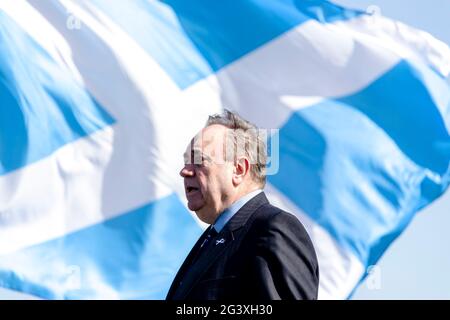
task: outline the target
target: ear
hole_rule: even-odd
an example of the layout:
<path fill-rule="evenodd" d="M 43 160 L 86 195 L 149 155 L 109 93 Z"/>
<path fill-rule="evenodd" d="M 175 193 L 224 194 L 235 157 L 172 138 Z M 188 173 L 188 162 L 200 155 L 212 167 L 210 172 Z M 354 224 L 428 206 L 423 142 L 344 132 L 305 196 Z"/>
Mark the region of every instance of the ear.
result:
<path fill-rule="evenodd" d="M 245 178 L 249 173 L 250 167 L 250 163 L 247 157 L 241 157 L 236 160 L 234 164 L 232 181 L 235 186 L 239 185 L 243 182 Z"/>

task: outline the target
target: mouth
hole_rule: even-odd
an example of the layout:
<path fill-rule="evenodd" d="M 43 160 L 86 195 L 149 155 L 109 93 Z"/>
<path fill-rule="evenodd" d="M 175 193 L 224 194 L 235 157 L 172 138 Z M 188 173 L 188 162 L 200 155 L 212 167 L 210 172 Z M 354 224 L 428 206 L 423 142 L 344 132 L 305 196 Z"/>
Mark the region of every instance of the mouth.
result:
<path fill-rule="evenodd" d="M 188 195 L 189 194 L 195 192 L 199 190 L 199 188 L 191 186 L 187 186 L 189 187 L 186 187 L 186 191 Z"/>

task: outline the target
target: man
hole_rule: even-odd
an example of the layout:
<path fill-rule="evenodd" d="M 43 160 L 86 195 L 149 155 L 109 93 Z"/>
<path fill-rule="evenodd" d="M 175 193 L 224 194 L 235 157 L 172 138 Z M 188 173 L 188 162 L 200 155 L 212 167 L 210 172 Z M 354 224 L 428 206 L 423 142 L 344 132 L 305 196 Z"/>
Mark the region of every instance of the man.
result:
<path fill-rule="evenodd" d="M 265 185 L 266 151 L 265 142 L 260 136 L 256 127 L 232 112 L 226 111 L 221 115 L 210 116 L 205 128 L 191 141 L 185 156 L 185 164 L 180 173 L 184 180 L 185 190 L 189 209 L 196 212 L 199 219 L 210 225 L 194 246 L 175 277 L 167 296 L 167 300 L 264 299 L 317 299 L 319 277 L 318 264 L 312 243 L 305 229 L 296 217 L 270 204 L 262 190 Z"/>

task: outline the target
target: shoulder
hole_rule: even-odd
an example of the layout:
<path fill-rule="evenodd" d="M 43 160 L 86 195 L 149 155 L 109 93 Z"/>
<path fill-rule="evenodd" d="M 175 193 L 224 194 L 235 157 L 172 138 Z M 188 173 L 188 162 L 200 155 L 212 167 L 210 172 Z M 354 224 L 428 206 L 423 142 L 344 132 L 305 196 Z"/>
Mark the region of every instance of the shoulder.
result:
<path fill-rule="evenodd" d="M 317 259 L 314 247 L 307 231 L 299 219 L 294 215 L 268 203 L 259 208 L 254 214 L 253 218 L 248 227 L 249 232 L 249 236 L 253 238 L 257 247 L 269 249 L 269 250 L 284 251 L 289 247 L 296 252 L 302 252 L 302 255 L 309 256 L 309 258 L 317 267 Z"/>
<path fill-rule="evenodd" d="M 303 225 L 298 218 L 294 215 L 268 203 L 259 208 L 254 214 L 253 221 L 251 221 L 252 227 L 255 228 L 265 230 L 273 228 L 283 228 L 292 229 L 296 230 L 301 233 L 307 233 Z"/>

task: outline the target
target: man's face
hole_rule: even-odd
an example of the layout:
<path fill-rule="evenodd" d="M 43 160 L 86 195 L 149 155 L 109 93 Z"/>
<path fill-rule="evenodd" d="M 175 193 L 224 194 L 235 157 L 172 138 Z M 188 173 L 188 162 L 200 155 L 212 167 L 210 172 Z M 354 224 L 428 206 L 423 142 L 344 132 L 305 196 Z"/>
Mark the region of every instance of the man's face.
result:
<path fill-rule="evenodd" d="M 185 164 L 180 174 L 184 179 L 185 190 L 189 209 L 195 211 L 200 220 L 209 224 L 212 224 L 220 213 L 227 208 L 230 197 L 233 191 L 232 174 L 233 176 L 233 163 L 225 161 L 223 152 L 225 136 L 227 128 L 221 125 L 212 125 L 203 129 L 192 141 L 184 154 Z"/>

